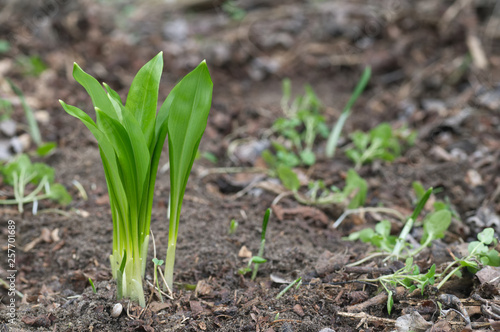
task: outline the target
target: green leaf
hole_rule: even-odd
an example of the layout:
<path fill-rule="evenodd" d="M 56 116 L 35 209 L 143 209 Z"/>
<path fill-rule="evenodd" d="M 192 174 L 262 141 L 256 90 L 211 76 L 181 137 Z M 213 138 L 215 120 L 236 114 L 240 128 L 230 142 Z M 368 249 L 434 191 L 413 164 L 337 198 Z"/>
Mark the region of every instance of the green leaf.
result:
<path fill-rule="evenodd" d="M 258 264 L 262 264 L 267 262 L 267 260 L 261 257 L 257 256 L 253 256 L 250 260 L 249 262 L 249 266 L 251 263 Z"/>
<path fill-rule="evenodd" d="M 300 152 L 300 157 L 302 161 L 305 165 L 310 166 L 314 164 L 316 160 L 315 153 L 309 150 L 304 150 Z"/>
<path fill-rule="evenodd" d="M 297 175 L 290 167 L 283 165 L 279 165 L 277 169 L 277 172 L 280 179 L 283 184 L 287 189 L 292 191 L 295 192 L 300 188 L 300 183 L 299 179 Z"/>
<path fill-rule="evenodd" d="M 393 293 L 394 292 L 390 291 L 388 293 L 387 307 L 388 313 L 390 316 L 393 307 L 394 305 Z"/>
<path fill-rule="evenodd" d="M 57 146 L 58 145 L 54 142 L 49 142 L 41 145 L 37 148 L 37 154 L 40 156 L 45 156 L 52 152 Z"/>
<path fill-rule="evenodd" d="M 346 184 L 344 188 L 343 193 L 346 197 L 350 196 L 353 192 L 357 192 L 356 193 L 349 203 L 348 208 L 353 209 L 363 206 L 365 203 L 368 187 L 367 182 L 357 174 L 355 170 L 351 169 L 347 171 Z"/>
<path fill-rule="evenodd" d="M 451 215 L 450 211 L 446 210 L 439 210 L 427 216 L 424 221 L 423 225 L 424 233 L 422 237 L 421 243 L 423 244 L 438 239 L 443 238 L 445 232 L 448 228 L 451 223 Z"/>
<path fill-rule="evenodd" d="M 498 251 L 494 249 L 492 249 L 488 251 L 487 256 L 489 260 L 488 265 L 492 266 L 496 266 L 496 267 L 500 266 L 500 255 Z"/>
<path fill-rule="evenodd" d="M 136 75 L 131 85 L 127 98 L 126 107 L 134 116 L 141 128 L 148 146 L 151 150 L 155 147 L 152 146 L 153 136 L 155 132 L 155 125 L 156 111 L 158 103 L 158 95 L 159 87 L 163 66 L 163 62 L 162 51 L 142 67 Z"/>
<path fill-rule="evenodd" d="M 415 182 L 412 182 L 412 186 L 417 198 L 417 200 L 421 199 L 425 193 L 425 189 L 421 183 L 417 181 L 413 181 Z"/>
<path fill-rule="evenodd" d="M 493 228 L 487 228 L 485 229 L 477 235 L 478 240 L 485 244 L 486 245 L 488 245 L 492 243 L 494 239 L 494 232 Z"/>
<path fill-rule="evenodd" d="M 116 120 L 118 120 L 117 114 L 116 114 L 112 105 L 106 94 L 104 89 L 95 78 L 83 71 L 78 65 L 79 64 L 74 63 L 73 70 L 73 76 L 77 82 L 81 84 L 85 89 L 90 96 L 95 107 L 99 108 L 110 117 Z M 99 117 L 97 123 L 99 126 Z"/>
<path fill-rule="evenodd" d="M 72 198 L 64 186 L 58 183 L 50 185 L 50 191 L 49 196 L 52 200 L 56 201 L 60 204 L 64 206 L 68 205 L 72 200 Z"/>
<path fill-rule="evenodd" d="M 46 178 L 49 183 L 50 183 L 54 182 L 55 174 L 55 170 L 51 167 L 44 163 L 33 163 L 29 169 L 29 173 L 34 176 L 30 182 L 36 184 L 40 183 L 40 182 L 44 178 Z"/>
<path fill-rule="evenodd" d="M 152 260 L 153 262 L 156 266 L 160 266 L 164 264 L 164 261 L 162 260 L 156 259 L 158 258 L 153 258 Z"/>

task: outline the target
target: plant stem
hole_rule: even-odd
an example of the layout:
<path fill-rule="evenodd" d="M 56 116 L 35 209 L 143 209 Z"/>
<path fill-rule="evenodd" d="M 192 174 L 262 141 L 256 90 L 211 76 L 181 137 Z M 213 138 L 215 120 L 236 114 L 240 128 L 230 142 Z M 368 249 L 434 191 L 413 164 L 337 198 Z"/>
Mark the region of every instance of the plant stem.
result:
<path fill-rule="evenodd" d="M 167 285 L 170 289 L 173 289 L 173 274 L 175 261 L 176 243 L 170 239 L 170 235 L 169 233 L 169 238 L 167 252 L 165 264 L 165 278 Z"/>

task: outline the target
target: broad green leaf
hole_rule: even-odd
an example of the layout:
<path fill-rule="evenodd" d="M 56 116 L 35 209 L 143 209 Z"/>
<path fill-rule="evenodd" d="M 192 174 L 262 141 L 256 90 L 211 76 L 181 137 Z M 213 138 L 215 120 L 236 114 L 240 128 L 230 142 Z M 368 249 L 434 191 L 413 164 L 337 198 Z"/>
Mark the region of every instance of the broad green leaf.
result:
<path fill-rule="evenodd" d="M 283 165 L 279 165 L 277 169 L 278 176 L 283 185 L 289 190 L 296 192 L 300 187 L 300 183 L 299 179 L 297 175 L 290 167 Z"/>
<path fill-rule="evenodd" d="M 487 245 L 491 244 L 492 241 L 493 243 L 494 236 L 494 232 L 493 228 L 487 228 L 485 229 L 477 235 L 478 240 Z"/>
<path fill-rule="evenodd" d="M 50 184 L 51 183 L 54 182 L 55 174 L 55 170 L 51 167 L 44 163 L 35 163 L 30 166 L 29 172 L 34 175 L 33 176 L 32 180 L 29 182 L 36 184 L 40 183 L 41 179 L 42 180 L 45 176 Z"/>
<path fill-rule="evenodd" d="M 163 66 L 163 62 L 162 51 L 142 67 L 136 75 L 131 85 L 127 98 L 126 107 L 135 117 L 141 128 L 149 148 L 153 150 L 154 146 L 152 144 L 155 127 L 156 110 L 158 105 L 158 92 Z"/>
<path fill-rule="evenodd" d="M 446 210 L 439 210 L 429 215 L 425 218 L 423 226 L 424 232 L 421 242 L 422 244 L 437 239 L 443 238 L 445 232 L 448 228 L 451 223 L 451 215 L 450 211 Z"/>
<path fill-rule="evenodd" d="M 171 212 L 174 219 L 170 218 L 170 223 L 176 226 L 172 229 L 177 239 L 177 230 L 184 193 L 198 147 L 206 126 L 208 114 L 211 106 L 213 84 L 206 64 L 204 60 L 201 64 L 183 78 L 173 89 L 170 93 L 166 102 L 169 107 L 167 124 L 170 166 L 171 202 Z"/>
<path fill-rule="evenodd" d="M 488 265 L 493 266 L 500 266 L 500 255 L 498 251 L 494 249 L 492 249 L 488 251 L 487 256 L 489 260 Z"/>
<path fill-rule="evenodd" d="M 53 200 L 54 200 L 63 205 L 67 205 L 67 204 L 71 203 L 72 199 L 71 197 L 64 186 L 58 183 L 50 185 L 50 192 L 49 197 Z"/>

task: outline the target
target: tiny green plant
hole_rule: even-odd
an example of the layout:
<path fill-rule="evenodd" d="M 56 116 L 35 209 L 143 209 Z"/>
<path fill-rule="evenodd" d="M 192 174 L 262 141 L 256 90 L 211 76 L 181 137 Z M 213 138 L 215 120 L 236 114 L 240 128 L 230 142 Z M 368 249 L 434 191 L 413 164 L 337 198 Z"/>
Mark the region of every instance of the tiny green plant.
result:
<path fill-rule="evenodd" d="M 420 246 L 414 248 L 407 242 L 407 236 L 413 228 L 418 217 L 424 207 L 432 192 L 432 187 L 426 191 L 417 204 L 412 214 L 407 220 L 400 233 L 397 237 L 390 234 L 391 230 L 391 223 L 387 220 L 383 220 L 376 225 L 375 229 L 367 228 L 357 232 L 351 233 L 345 240 L 359 240 L 366 243 L 370 243 L 381 250 L 383 255 L 393 259 L 413 257 L 432 244 L 432 241 L 444 237 L 444 233 L 448 228 L 451 222 L 451 213 L 447 210 L 442 210 L 434 211 L 426 216 L 423 221 L 423 233 Z M 382 255 L 377 253 L 368 256 L 357 262 L 348 265 L 352 266 L 356 265 L 375 257 Z"/>
<path fill-rule="evenodd" d="M 461 268 L 466 267 L 471 273 L 475 273 L 479 270 L 481 265 L 500 266 L 500 255 L 498 251 L 494 249 L 491 249 L 487 246 L 491 245 L 496 246 L 498 241 L 495 237 L 495 233 L 493 228 L 487 228 L 480 232 L 477 236 L 478 241 L 469 242 L 468 249 L 469 254 L 465 257 L 461 258 L 455 258 L 455 261 L 448 265 L 440 275 L 443 278 L 437 286 L 439 290 L 451 276 L 459 273 Z M 454 269 L 448 272 L 454 265 L 458 265 Z"/>
<path fill-rule="evenodd" d="M 311 181 L 307 184 L 309 189 L 305 196 L 299 193 L 300 183 L 298 176 L 290 167 L 283 165 L 278 165 L 277 172 L 279 177 L 283 185 L 294 194 L 295 199 L 302 204 L 307 205 L 345 204 L 349 209 L 353 209 L 363 205 L 366 199 L 367 191 L 368 187 L 366 181 L 359 176 L 353 168 L 347 171 L 346 184 L 342 190 L 334 186 L 327 187 L 322 180 Z"/>
<path fill-rule="evenodd" d="M 349 148 L 345 152 L 348 158 L 352 160 L 355 164 L 355 168 L 358 169 L 364 164 L 371 162 L 378 159 L 388 161 L 392 161 L 401 154 L 402 147 L 400 142 L 404 142 L 409 145 L 413 144 L 415 137 L 415 133 L 405 129 L 395 132 L 388 123 L 382 123 L 368 132 L 368 133 L 357 131 L 351 134 L 350 137 L 353 143 L 353 147 Z"/>
<path fill-rule="evenodd" d="M 331 158 L 334 156 L 337 144 L 340 137 L 341 132 L 346 121 L 351 114 L 351 110 L 354 104 L 364 90 L 371 77 L 371 67 L 369 66 L 364 69 L 364 71 L 351 96 L 343 110 L 340 116 L 329 135 L 325 149 L 325 153 L 326 157 Z"/>
<path fill-rule="evenodd" d="M 231 235 L 235 234 L 237 229 L 239 225 L 239 223 L 234 219 L 232 219 L 230 223 L 230 228 L 229 226 L 228 234 Z"/>
<path fill-rule="evenodd" d="M 32 163 L 27 155 L 22 154 L 0 168 L 0 173 L 3 175 L 5 183 L 13 187 L 13 194 L 14 198 L 0 200 L 0 204 L 17 204 L 19 212 L 24 212 L 24 204 L 36 202 L 46 199 L 55 201 L 62 205 L 67 205 L 73 200 L 63 185 L 54 182 L 55 172 L 53 168 L 44 163 Z M 37 186 L 28 192 L 30 184 Z"/>
<path fill-rule="evenodd" d="M 159 84 L 163 68 L 163 58 L 161 52 L 140 69 L 132 83 L 125 104 L 123 104 L 118 93 L 104 83 L 105 90 L 95 78 L 85 72 L 75 63 L 73 69 L 73 78 L 85 88 L 95 107 L 96 121 L 80 109 L 60 101 L 66 112 L 82 121 L 95 137 L 98 143 L 109 193 L 113 227 L 113 250 L 110 258 L 112 274 L 117 283 L 117 298 L 127 297 L 138 301 L 141 306 L 146 306 L 142 285 L 146 264 L 154 189 L 160 156 L 168 132 L 171 169 L 171 209 L 175 214 L 170 220 L 170 228 L 169 237 L 177 236 L 178 216 L 187 179 L 200 138 L 199 129 L 203 122 L 200 117 L 197 127 L 191 120 L 199 116 L 193 111 L 202 109 L 207 113 L 206 107 L 210 105 L 211 95 L 211 83 L 206 63 L 203 62 L 176 85 L 160 108 L 157 114 Z M 173 257 L 166 261 L 173 269 Z M 185 158 L 183 151 L 193 159 Z M 190 135 L 185 135 L 189 125 Z"/>
<path fill-rule="evenodd" d="M 97 294 L 97 291 L 95 286 L 91 278 L 89 276 L 89 279 L 88 279 L 91 286 L 94 294 Z"/>
<path fill-rule="evenodd" d="M 280 136 L 272 144 L 276 154 L 272 154 L 269 150 L 265 150 L 262 155 L 263 159 L 274 169 L 280 164 L 292 167 L 303 165 L 310 166 L 314 164 L 316 160 L 316 156 L 313 150 L 313 146 L 318 136 L 326 138 L 328 134 L 328 130 L 323 116 L 319 114 L 321 107 L 321 103 L 311 86 L 305 85 L 305 95 L 297 97 L 290 105 L 291 95 L 291 83 L 289 79 L 283 80 L 283 97 L 281 103 L 282 108 L 285 116 L 277 119 L 274 123 L 272 129 Z"/>
<path fill-rule="evenodd" d="M 245 273 L 252 271 L 252 273 L 251 280 L 255 280 L 258 272 L 259 265 L 268 261 L 262 257 L 264 255 L 265 245 L 266 240 L 265 240 L 269 218 L 271 214 L 271 210 L 272 209 L 268 208 L 265 213 L 263 220 L 262 225 L 261 239 L 259 248 L 258 255 L 250 258 L 247 268 L 243 268 L 238 271 L 241 274 L 247 274 Z M 253 272 L 250 265 L 254 264 Z"/>
<path fill-rule="evenodd" d="M 302 277 L 299 277 L 284 288 L 276 297 L 277 301 L 279 299 L 290 290 L 293 286 L 297 285 L 296 288 L 297 289 L 299 288 L 302 282 Z"/>
<path fill-rule="evenodd" d="M 161 289 L 159 283 L 158 274 L 158 270 L 164 263 L 164 261 L 162 260 L 158 260 L 156 257 L 152 259 L 152 260 L 154 264 L 154 277 L 153 284 L 155 284 L 157 288 L 160 299 L 163 304 L 163 299 Z"/>
<path fill-rule="evenodd" d="M 434 284 L 436 275 L 436 266 L 432 265 L 426 273 L 422 274 L 418 266 L 413 263 L 413 257 L 406 258 L 405 266 L 392 274 L 384 275 L 374 279 L 359 279 L 359 281 L 372 282 L 379 282 L 388 295 L 387 306 L 388 313 L 391 314 L 394 304 L 393 293 L 392 289 L 398 286 L 403 286 L 411 292 L 416 289 L 420 289 L 423 295 L 426 286 Z"/>

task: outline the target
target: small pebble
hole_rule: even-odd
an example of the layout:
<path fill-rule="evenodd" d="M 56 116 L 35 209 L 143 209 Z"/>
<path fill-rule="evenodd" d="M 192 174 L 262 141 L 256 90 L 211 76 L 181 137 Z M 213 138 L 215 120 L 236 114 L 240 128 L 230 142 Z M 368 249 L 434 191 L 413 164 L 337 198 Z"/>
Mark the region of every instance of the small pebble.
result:
<path fill-rule="evenodd" d="M 118 303 L 114 305 L 112 310 L 111 313 L 111 317 L 115 318 L 119 317 L 122 312 L 123 308 L 122 304 L 120 303 Z"/>

